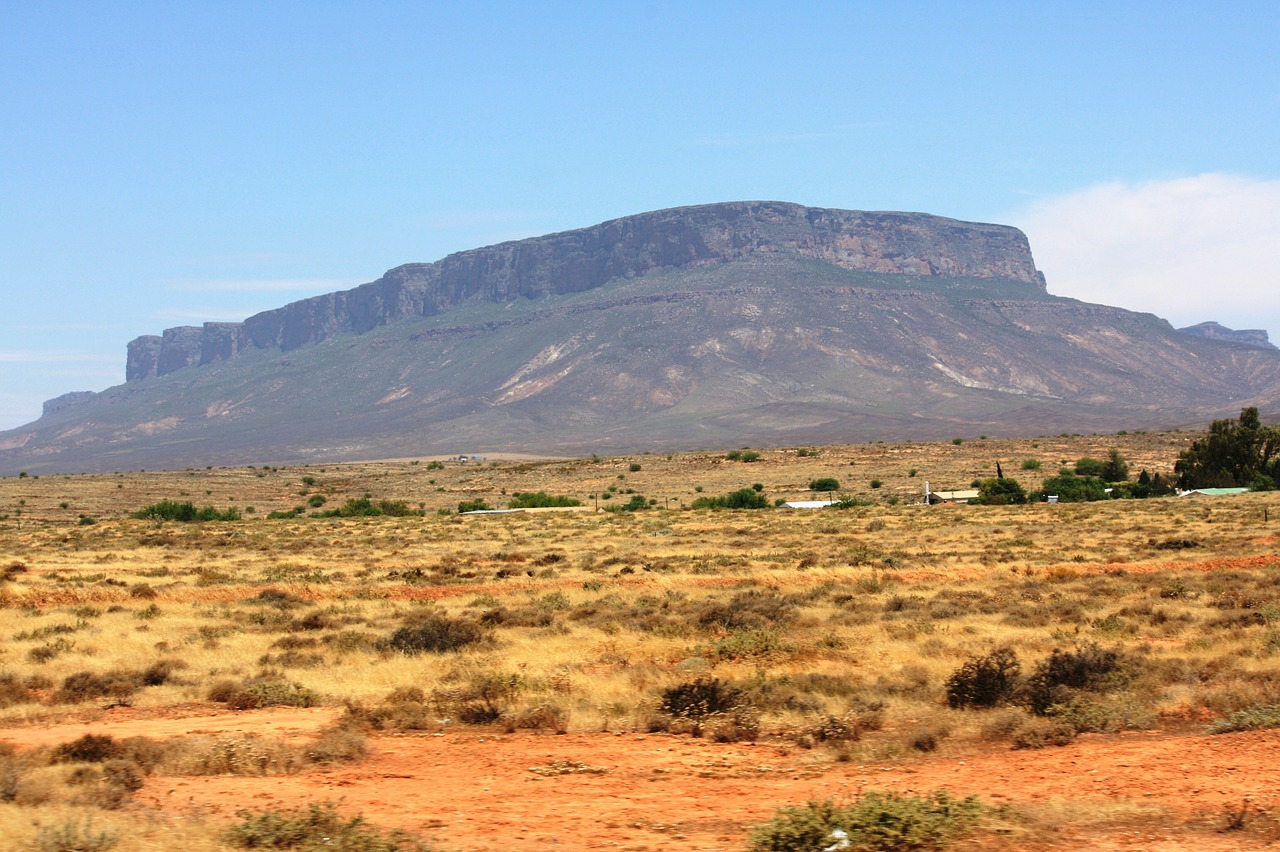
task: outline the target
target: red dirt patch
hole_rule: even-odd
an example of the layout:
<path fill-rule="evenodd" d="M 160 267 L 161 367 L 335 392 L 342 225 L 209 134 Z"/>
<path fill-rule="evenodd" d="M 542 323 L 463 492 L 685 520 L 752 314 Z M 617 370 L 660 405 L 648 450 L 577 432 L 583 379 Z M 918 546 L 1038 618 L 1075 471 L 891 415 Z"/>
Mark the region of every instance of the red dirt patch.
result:
<path fill-rule="evenodd" d="M 1280 760 L 1280 736 L 1273 732 L 1184 736 L 1148 733 L 1086 737 L 1065 748 L 1013 752 L 1002 746 L 956 757 L 924 757 L 911 762 L 879 765 L 831 762 L 829 755 L 768 744 L 723 744 L 666 735 L 610 734 L 544 735 L 453 733 L 375 737 L 373 755 L 363 763 L 284 777 L 154 777 L 139 795 L 140 801 L 170 811 L 198 810 L 216 818 L 230 818 L 236 811 L 331 800 L 379 825 L 421 832 L 452 848 L 480 852 L 511 848 L 514 842 L 526 848 L 732 850 L 743 849 L 750 826 L 767 819 L 778 806 L 818 798 L 850 799 L 867 789 L 921 792 L 944 787 L 959 795 L 978 794 L 986 803 L 1022 805 L 1065 799 L 1095 803 L 1101 813 L 1123 801 L 1155 806 L 1165 814 L 1058 831 L 1052 836 L 983 838 L 986 849 L 1256 849 L 1258 836 L 1214 833 L 1207 820 L 1247 797 L 1274 805 L 1274 768 Z"/>

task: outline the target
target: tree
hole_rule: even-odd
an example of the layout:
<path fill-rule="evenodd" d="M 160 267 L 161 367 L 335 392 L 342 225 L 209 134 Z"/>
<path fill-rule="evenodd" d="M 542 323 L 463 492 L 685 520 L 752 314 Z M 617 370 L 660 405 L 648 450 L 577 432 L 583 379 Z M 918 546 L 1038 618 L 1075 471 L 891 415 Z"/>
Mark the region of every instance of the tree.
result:
<path fill-rule="evenodd" d="M 838 479 L 827 477 L 814 479 L 810 481 L 809 485 L 810 491 L 821 492 L 830 492 L 840 490 L 840 484 Z"/>
<path fill-rule="evenodd" d="M 1041 490 L 1042 495 L 1056 495 L 1061 503 L 1094 501 L 1107 499 L 1104 481 L 1092 476 L 1076 476 L 1069 472 L 1044 480 Z"/>
<path fill-rule="evenodd" d="M 1096 477 L 1101 477 L 1106 467 L 1106 463 L 1100 460 L 1087 457 L 1084 457 L 1077 460 L 1074 465 L 1074 473 L 1079 476 Z"/>
<path fill-rule="evenodd" d="M 1261 425 L 1257 407 L 1247 407 L 1242 410 L 1238 420 L 1226 419 L 1213 421 L 1208 432 L 1180 454 L 1175 466 L 1179 487 L 1186 489 L 1210 487 L 1276 487 L 1280 468 L 1280 429 Z"/>
<path fill-rule="evenodd" d="M 1009 478 L 989 478 L 981 481 L 978 488 L 980 497 L 975 501 L 969 501 L 987 505 L 1024 504 L 1028 502 L 1028 497 L 1021 485 L 1016 480 Z"/>
<path fill-rule="evenodd" d="M 1117 449 L 1113 448 L 1109 452 L 1108 458 L 1101 473 L 1101 478 L 1108 482 L 1122 482 L 1127 480 L 1129 475 L 1129 466 Z"/>

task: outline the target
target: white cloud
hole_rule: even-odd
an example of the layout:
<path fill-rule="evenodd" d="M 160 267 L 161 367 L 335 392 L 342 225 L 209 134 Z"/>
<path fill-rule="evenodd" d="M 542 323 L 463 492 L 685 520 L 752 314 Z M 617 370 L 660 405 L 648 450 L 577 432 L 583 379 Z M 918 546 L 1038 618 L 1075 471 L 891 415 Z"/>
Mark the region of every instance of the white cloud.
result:
<path fill-rule="evenodd" d="M 1045 273 L 1050 293 L 1157 314 L 1180 327 L 1211 319 L 1233 328 L 1263 328 L 1280 338 L 1280 180 L 1263 180 L 1217 173 L 1193 177 L 1137 183 L 1110 182 L 1039 202 L 1008 218 L 1027 233 L 1038 267 Z"/>

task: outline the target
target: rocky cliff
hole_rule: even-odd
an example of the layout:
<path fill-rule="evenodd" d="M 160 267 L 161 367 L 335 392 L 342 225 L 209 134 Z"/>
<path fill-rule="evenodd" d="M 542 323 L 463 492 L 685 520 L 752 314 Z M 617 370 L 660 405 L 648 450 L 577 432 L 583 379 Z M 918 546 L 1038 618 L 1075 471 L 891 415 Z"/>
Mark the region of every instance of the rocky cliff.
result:
<path fill-rule="evenodd" d="M 1270 343 L 1267 331 L 1260 329 L 1244 329 L 1236 330 L 1228 328 L 1216 322 L 1210 321 L 1191 326 L 1177 329 L 1180 332 L 1206 339 L 1231 342 L 1266 349 L 1277 349 L 1274 345 Z"/>
<path fill-rule="evenodd" d="M 739 202 L 671 209 L 621 218 L 587 228 L 457 253 L 433 263 L 414 263 L 392 269 L 376 281 L 349 290 L 307 299 L 250 317 L 242 323 L 205 323 L 202 327 L 184 326 L 137 338 L 128 345 L 126 381 L 166 375 L 189 366 L 224 361 L 250 349 L 292 350 L 344 332 L 364 333 L 402 318 L 435 316 L 470 298 L 501 302 L 588 291 L 616 280 L 638 277 L 659 268 L 685 268 L 788 255 L 820 261 L 843 269 L 904 276 L 995 279 L 1025 283 L 1030 291 L 1044 292 L 1044 280 L 1035 267 L 1026 237 L 1014 227 L 966 222 L 915 213 L 880 213 L 812 208 L 781 202 Z"/>

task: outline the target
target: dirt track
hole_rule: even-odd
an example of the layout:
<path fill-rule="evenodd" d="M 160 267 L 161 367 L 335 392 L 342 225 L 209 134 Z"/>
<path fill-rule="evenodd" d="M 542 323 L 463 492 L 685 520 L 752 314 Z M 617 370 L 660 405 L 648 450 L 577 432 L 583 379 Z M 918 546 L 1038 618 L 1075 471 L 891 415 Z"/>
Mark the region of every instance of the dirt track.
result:
<path fill-rule="evenodd" d="M 741 850 L 750 826 L 767 818 L 779 805 L 829 797 L 849 799 L 869 789 L 923 792 L 944 786 L 958 795 L 976 794 L 987 803 L 1034 807 L 1064 800 L 1096 805 L 1097 820 L 1089 828 L 1025 826 L 980 841 L 985 849 L 1046 849 L 1219 850 L 1259 848 L 1273 836 L 1257 832 L 1215 832 L 1213 820 L 1248 797 L 1265 808 L 1278 804 L 1273 768 L 1280 764 L 1280 733 L 1262 732 L 1213 736 L 1142 733 L 1083 737 L 1071 746 L 1035 751 L 1011 751 L 1003 744 L 961 756 L 924 756 L 913 761 L 883 765 L 831 762 L 829 755 L 771 744 L 717 744 L 685 737 L 642 734 L 486 734 L 468 731 L 373 738 L 373 754 L 360 764 L 279 777 L 152 777 L 138 796 L 139 803 L 178 813 L 190 810 L 218 819 L 230 818 L 239 809 L 330 800 L 376 824 L 418 831 L 449 848 L 476 852 L 511 848 Z M 93 731 L 162 737 L 197 732 L 252 732 L 299 736 L 326 723 L 330 711 L 273 710 L 239 714 L 192 715 L 176 719 L 112 718 L 96 724 L 0 730 L 0 738 L 26 744 L 58 742 Z"/>

